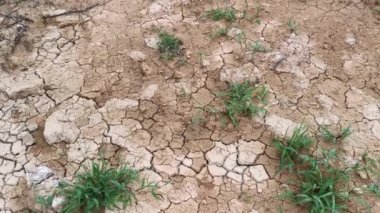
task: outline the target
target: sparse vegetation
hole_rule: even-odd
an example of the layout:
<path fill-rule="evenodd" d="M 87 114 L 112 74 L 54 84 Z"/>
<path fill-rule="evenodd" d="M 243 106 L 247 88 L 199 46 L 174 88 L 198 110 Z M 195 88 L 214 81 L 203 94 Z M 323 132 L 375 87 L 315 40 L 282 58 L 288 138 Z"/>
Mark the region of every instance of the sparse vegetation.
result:
<path fill-rule="evenodd" d="M 307 207 L 311 213 L 330 212 L 339 212 L 347 208 L 346 204 L 349 199 L 350 192 L 348 185 L 350 178 L 350 169 L 340 169 L 331 165 L 331 160 L 337 159 L 336 158 L 335 152 L 326 152 L 331 155 L 324 154 L 321 159 L 317 159 L 308 155 L 301 156 L 302 162 L 306 168 L 297 170 L 297 173 L 301 179 L 298 190 L 289 194 L 290 198 L 298 205 L 302 205 Z"/>
<path fill-rule="evenodd" d="M 297 28 L 297 24 L 295 20 L 293 19 L 289 19 L 289 21 L 287 23 L 288 27 L 291 32 L 296 32 Z"/>
<path fill-rule="evenodd" d="M 350 127 L 347 127 L 343 129 L 336 135 L 331 132 L 331 131 L 324 127 L 321 127 L 321 137 L 322 137 L 324 141 L 335 144 L 347 138 L 351 133 Z"/>
<path fill-rule="evenodd" d="M 125 207 L 131 204 L 135 199 L 135 193 L 131 186 L 138 183 L 142 184 L 140 189 L 146 188 L 150 188 L 154 197 L 155 195 L 155 184 L 151 183 L 147 184 L 144 180 L 140 180 L 138 171 L 131 169 L 126 166 L 115 168 L 110 167 L 107 162 L 103 161 L 99 164 L 94 162 L 90 168 L 85 168 L 84 172 L 76 176 L 73 183 L 64 182 L 60 182 L 57 194 L 62 196 L 66 199 L 63 204 L 62 213 L 86 212 L 85 213 L 101 212 L 105 209 L 113 209 L 117 207 L 117 205 L 121 204 Z"/>
<path fill-rule="evenodd" d="M 296 204 L 306 207 L 310 213 L 330 212 L 335 213 L 347 210 L 348 201 L 355 200 L 358 204 L 362 205 L 368 209 L 369 207 L 368 202 L 356 191 L 360 190 L 364 190 L 357 187 L 351 188 L 350 183 L 353 176 L 353 172 L 362 169 L 366 170 L 366 167 L 358 163 L 350 166 L 341 164 L 342 159 L 338 155 L 337 149 L 328 149 L 330 150 L 321 149 L 316 157 L 306 150 L 314 142 L 307 134 L 307 128 L 300 127 L 295 130 L 291 138 L 282 140 L 276 139 L 273 142 L 275 148 L 279 151 L 280 157 L 280 172 L 286 169 L 296 174 L 298 178 L 295 190 L 288 189 L 281 197 L 291 200 Z M 375 184 L 371 184 L 367 187 L 364 187 L 365 190 L 378 196 L 379 192 L 379 187 Z M 338 141 L 338 137 L 326 131 L 327 142 Z M 350 132 L 348 128 L 344 128 L 340 133 L 340 138 L 348 137 Z M 363 158 L 364 165 L 366 165 L 366 154 Z M 305 152 L 301 153 L 302 148 Z"/>
<path fill-rule="evenodd" d="M 211 39 L 215 39 L 220 37 L 225 36 L 227 35 L 228 29 L 226 28 L 219 28 L 217 29 L 210 35 Z"/>
<path fill-rule="evenodd" d="M 48 195 L 44 196 L 38 195 L 36 198 L 36 203 L 40 205 L 41 207 L 45 208 L 49 208 L 52 204 L 53 198 L 55 198 L 51 195 Z"/>
<path fill-rule="evenodd" d="M 214 21 L 224 20 L 230 22 L 234 22 L 236 19 L 236 12 L 234 9 L 230 8 L 225 9 L 217 8 L 219 9 L 214 9 L 209 11 L 206 13 L 207 17 L 213 20 Z"/>
<path fill-rule="evenodd" d="M 266 110 L 261 106 L 267 104 L 267 99 L 268 91 L 265 86 L 257 87 L 250 86 L 248 81 L 241 83 L 236 83 L 231 85 L 228 92 L 221 94 L 226 97 L 225 105 L 227 116 L 231 119 L 232 123 L 236 126 L 238 125 L 238 115 L 249 116 L 251 117 L 260 113 Z"/>
<path fill-rule="evenodd" d="M 307 134 L 307 128 L 301 126 L 301 127 L 295 129 L 290 138 L 286 139 L 279 139 L 277 138 L 272 141 L 272 143 L 274 147 L 280 154 L 280 167 L 279 171 L 289 170 L 292 171 L 296 164 L 295 161 L 298 160 L 299 155 L 301 150 L 308 148 L 312 145 L 313 141 L 312 140 Z"/>
<path fill-rule="evenodd" d="M 250 49 L 253 54 L 258 53 L 262 53 L 269 52 L 270 50 L 270 49 L 264 46 L 260 41 L 257 41 L 255 42 L 250 45 Z"/>
<path fill-rule="evenodd" d="M 183 43 L 180 39 L 171 34 L 168 33 L 164 31 L 161 31 L 158 36 L 159 36 L 158 48 L 160 53 L 160 58 L 166 60 L 171 60 L 175 57 L 181 54 L 181 46 Z"/>

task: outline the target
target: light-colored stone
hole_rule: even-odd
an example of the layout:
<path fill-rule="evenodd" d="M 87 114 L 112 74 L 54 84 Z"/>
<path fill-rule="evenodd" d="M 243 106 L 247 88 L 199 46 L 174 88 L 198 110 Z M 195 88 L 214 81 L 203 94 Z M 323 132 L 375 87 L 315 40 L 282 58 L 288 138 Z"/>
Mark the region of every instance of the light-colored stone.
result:
<path fill-rule="evenodd" d="M 159 87 L 158 86 L 157 84 L 153 84 L 151 85 L 150 85 L 143 90 L 141 94 L 141 99 L 147 100 L 151 100 L 154 96 Z"/>
<path fill-rule="evenodd" d="M 244 64 L 242 67 L 236 68 L 226 68 L 228 67 L 223 68 L 223 69 L 220 74 L 220 81 L 225 81 L 231 83 L 241 83 L 245 81 L 249 81 L 254 83 L 260 80 L 262 76 L 262 75 L 259 69 L 251 63 L 247 63 L 248 64 Z"/>
<path fill-rule="evenodd" d="M 378 105 L 374 104 L 368 104 L 363 107 L 363 113 L 364 117 L 370 120 L 380 120 L 380 111 Z"/>
<path fill-rule="evenodd" d="M 158 49 L 158 38 L 154 37 L 148 37 L 150 38 L 146 38 L 144 39 L 147 46 L 154 49 Z"/>
<path fill-rule="evenodd" d="M 355 45 L 356 44 L 356 40 L 355 35 L 354 35 L 350 33 L 351 34 L 347 34 L 345 38 L 345 43 L 351 46 Z"/>
<path fill-rule="evenodd" d="M 222 167 L 216 165 L 210 164 L 212 165 L 208 165 L 208 169 L 211 175 L 216 177 L 219 176 L 223 176 L 227 174 L 227 170 Z"/>
<path fill-rule="evenodd" d="M 241 140 L 239 141 L 238 150 L 238 161 L 240 165 L 252 165 L 255 161 L 258 156 L 259 155 L 263 153 L 264 153 L 265 145 L 262 143 L 258 141 L 252 141 L 248 142 Z"/>
<path fill-rule="evenodd" d="M 146 60 L 146 56 L 143 52 L 139 51 L 132 51 L 128 54 L 131 59 L 138 62 L 142 62 L 142 61 Z"/>
<path fill-rule="evenodd" d="M 291 135 L 292 133 L 299 125 L 294 122 L 290 120 L 279 116 L 274 114 L 273 114 L 266 116 L 265 122 L 270 128 L 272 130 L 278 135 L 281 136 Z"/>
<path fill-rule="evenodd" d="M 30 180 L 32 184 L 38 184 L 50 177 L 54 175 L 54 172 L 53 174 L 52 170 L 45 166 L 39 166 L 37 167 L 29 173 Z"/>
<path fill-rule="evenodd" d="M 260 182 L 264 181 L 269 179 L 269 177 L 263 165 L 258 165 L 256 166 L 249 167 L 249 172 L 251 176 L 255 181 Z"/>

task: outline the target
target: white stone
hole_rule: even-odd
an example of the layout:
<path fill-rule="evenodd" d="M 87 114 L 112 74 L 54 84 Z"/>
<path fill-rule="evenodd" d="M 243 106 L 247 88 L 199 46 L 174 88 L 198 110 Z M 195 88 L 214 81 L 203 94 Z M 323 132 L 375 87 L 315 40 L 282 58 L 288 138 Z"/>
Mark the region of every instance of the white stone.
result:
<path fill-rule="evenodd" d="M 216 166 L 218 165 L 210 164 L 212 165 L 208 165 L 208 170 L 209 168 L 210 175 L 215 176 L 222 176 L 226 175 L 227 171 L 227 170 L 222 167 Z"/>
<path fill-rule="evenodd" d="M 380 120 L 380 114 L 379 107 L 375 104 L 368 104 L 363 107 L 363 113 L 364 117 L 370 120 Z"/>
<path fill-rule="evenodd" d="M 230 154 L 228 151 L 226 146 L 220 142 L 216 142 L 214 148 L 208 152 L 207 152 L 205 156 L 206 158 L 209 162 L 209 164 L 214 164 L 218 166 L 223 166 L 225 160 Z"/>
<path fill-rule="evenodd" d="M 56 210 L 59 209 L 65 200 L 66 199 L 62 196 L 57 196 L 53 198 L 51 206 L 52 206 L 52 208 Z"/>
<path fill-rule="evenodd" d="M 265 170 L 264 166 L 260 165 L 255 166 L 249 167 L 249 171 L 250 175 L 255 181 L 260 182 L 264 181 L 269 179 L 269 177 Z"/>
<path fill-rule="evenodd" d="M 141 99 L 146 100 L 151 100 L 154 96 L 159 87 L 158 86 L 157 84 L 153 84 L 151 85 L 150 85 L 143 90 L 141 94 Z"/>
<path fill-rule="evenodd" d="M 142 61 L 146 60 L 146 56 L 143 52 L 139 51 L 132 51 L 129 53 L 129 57 L 133 60 L 138 62 L 142 62 Z"/>
<path fill-rule="evenodd" d="M 252 141 L 248 142 L 241 140 L 239 141 L 238 150 L 238 161 L 240 165 L 252 165 L 255 161 L 258 156 L 259 155 L 263 153 L 264 153 L 265 145 L 258 141 Z"/>
<path fill-rule="evenodd" d="M 154 49 L 158 49 L 158 39 L 155 37 L 148 37 L 150 38 L 145 38 L 144 40 L 147 46 Z"/>
<path fill-rule="evenodd" d="M 149 13 L 152 14 L 156 14 L 160 12 L 161 12 L 162 8 L 163 7 L 159 4 L 154 2 L 154 3 L 151 4 L 149 8 Z"/>
<path fill-rule="evenodd" d="M 126 155 L 125 157 L 125 161 L 127 164 L 132 166 L 137 169 L 142 170 L 140 169 L 150 168 L 151 166 L 151 161 L 152 157 L 153 157 L 151 153 L 144 148 L 142 147 L 140 147 L 136 149 L 129 149 L 129 151 Z"/>
<path fill-rule="evenodd" d="M 196 174 L 193 170 L 183 165 L 180 165 L 179 168 L 179 174 L 185 176 L 195 176 Z"/>
<path fill-rule="evenodd" d="M 236 181 L 237 182 L 241 183 L 242 181 L 242 175 L 234 172 L 229 172 L 227 173 L 227 177 L 229 177 L 231 179 Z"/>
<path fill-rule="evenodd" d="M 223 69 L 220 74 L 220 81 L 225 81 L 231 83 L 241 83 L 245 81 L 249 81 L 254 83 L 261 79 L 262 75 L 259 69 L 251 63 L 246 63 L 248 64 L 244 64 L 242 67 L 236 68 L 226 68 L 228 67 L 223 68 Z"/>
<path fill-rule="evenodd" d="M 281 136 L 285 136 L 293 134 L 292 133 L 299 125 L 292 121 L 288 119 L 281 117 L 278 116 L 274 114 L 270 114 L 272 115 L 267 116 L 265 120 L 266 125 L 268 125 L 272 131 L 273 130 L 277 135 Z"/>
<path fill-rule="evenodd" d="M 54 175 L 54 172 L 53 174 L 52 170 L 45 166 L 39 166 L 34 169 L 30 174 L 29 172 L 30 180 L 32 183 L 33 184 L 38 184 L 50 177 Z"/>
<path fill-rule="evenodd" d="M 356 39 L 354 35 L 352 34 L 347 34 L 345 39 L 345 43 L 351 46 L 355 45 L 356 43 Z"/>

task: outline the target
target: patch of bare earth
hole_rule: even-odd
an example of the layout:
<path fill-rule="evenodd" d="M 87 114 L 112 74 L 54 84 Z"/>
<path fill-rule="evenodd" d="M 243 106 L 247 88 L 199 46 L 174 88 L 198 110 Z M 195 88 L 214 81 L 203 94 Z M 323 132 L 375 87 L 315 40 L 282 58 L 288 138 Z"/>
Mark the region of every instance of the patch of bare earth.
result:
<path fill-rule="evenodd" d="M 305 211 L 277 198 L 288 182 L 289 177 L 276 175 L 279 162 L 278 156 L 270 142 L 274 136 L 282 136 L 301 123 L 307 124 L 313 134 L 317 134 L 319 124 L 336 130 L 350 125 L 353 133 L 344 145 L 344 153 L 348 160 L 357 160 L 367 149 L 373 157 L 380 157 L 380 38 L 379 15 L 373 12 L 374 3 L 360 0 L 260 1 L 243 0 L 217 1 L 164 0 L 52 1 L 26 0 L 22 1 L 0 1 L 0 211 L 5 212 L 16 212 L 27 209 L 40 211 L 34 201 L 34 196 L 48 193 L 62 180 L 70 180 L 86 163 L 103 156 L 115 164 L 126 163 L 142 171 L 142 175 L 160 184 L 158 200 L 142 194 L 134 205 L 123 212 L 277 212 L 280 207 L 286 212 Z M 223 109 L 223 102 L 217 93 L 227 89 L 228 83 L 245 80 L 265 85 L 270 89 L 270 98 L 266 114 L 254 119 L 240 118 L 239 129 L 230 123 L 224 124 L 221 116 L 203 109 Z M 183 41 L 183 54 L 172 61 L 160 60 L 156 42 L 159 28 L 173 33 Z M 219 7 L 232 7 L 237 10 L 238 20 L 232 23 L 208 20 L 204 15 L 207 10 Z M 259 41 L 271 51 L 253 54 L 249 50 L 250 43 Z M 209 36 L 218 28 L 228 28 L 227 36 L 213 39 Z M 256 14 L 258 4 L 264 8 L 253 21 L 243 17 L 243 12 L 249 15 Z M 297 29 L 292 33 L 286 24 L 291 18 L 297 22 Z M 380 211 L 380 203 L 372 200 L 373 212 Z M 353 207 L 352 212 L 361 211 Z"/>

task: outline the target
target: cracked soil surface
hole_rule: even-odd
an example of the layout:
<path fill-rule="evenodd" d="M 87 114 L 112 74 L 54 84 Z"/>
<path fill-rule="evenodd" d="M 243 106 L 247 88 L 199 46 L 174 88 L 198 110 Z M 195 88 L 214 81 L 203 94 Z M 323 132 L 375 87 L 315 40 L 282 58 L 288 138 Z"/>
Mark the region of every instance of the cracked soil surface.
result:
<path fill-rule="evenodd" d="M 277 212 L 280 206 L 287 212 L 305 212 L 305 210 L 277 198 L 289 177 L 275 174 L 279 163 L 278 156 L 270 142 L 276 136 L 283 136 L 302 123 L 308 126 L 312 134 L 317 135 L 319 124 L 337 131 L 349 125 L 354 133 L 342 146 L 347 160 L 356 161 L 367 149 L 374 157 L 380 157 L 380 15 L 371 11 L 375 1 L 350 0 L 278 0 L 264 1 L 242 0 L 211 1 L 203 0 L 56 0 L 27 0 L 23 1 L 3 0 L 0 6 L 0 212 L 18 212 L 29 209 L 41 212 L 35 205 L 35 195 L 49 192 L 60 180 L 70 180 L 86 164 L 102 156 L 115 165 L 126 163 L 142 172 L 142 176 L 159 183 L 160 200 L 154 199 L 146 194 L 139 194 L 136 204 L 121 212 L 151 213 L 156 212 Z M 230 83 L 245 80 L 267 86 L 270 92 L 266 113 L 253 119 L 241 118 L 237 129 L 230 122 L 222 123 L 220 115 L 203 109 L 211 108 L 223 111 L 223 102 L 218 93 L 227 89 Z M 161 61 L 157 48 L 157 29 L 163 29 L 173 33 L 183 41 L 183 55 L 172 61 Z M 237 10 L 238 20 L 232 23 L 208 20 L 204 15 L 205 11 L 219 7 L 232 7 Z M 259 41 L 271 51 L 252 54 L 248 51 L 249 44 Z M 253 22 L 242 17 L 243 13 L 254 14 L 259 3 L 263 9 L 259 15 L 260 22 Z M 211 39 L 209 34 L 221 27 L 228 28 L 227 36 Z M 296 32 L 289 31 L 287 23 L 291 18 L 297 22 Z M 380 212 L 380 203 L 373 201 L 373 212 Z M 361 212 L 353 206 L 350 211 Z"/>

